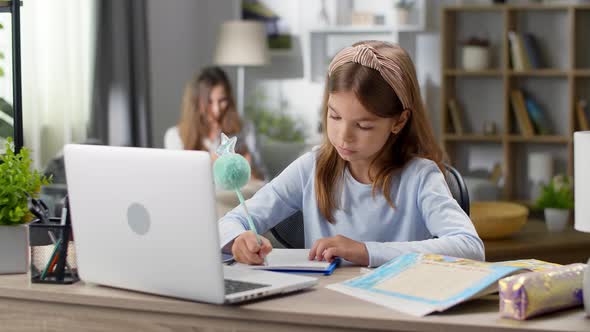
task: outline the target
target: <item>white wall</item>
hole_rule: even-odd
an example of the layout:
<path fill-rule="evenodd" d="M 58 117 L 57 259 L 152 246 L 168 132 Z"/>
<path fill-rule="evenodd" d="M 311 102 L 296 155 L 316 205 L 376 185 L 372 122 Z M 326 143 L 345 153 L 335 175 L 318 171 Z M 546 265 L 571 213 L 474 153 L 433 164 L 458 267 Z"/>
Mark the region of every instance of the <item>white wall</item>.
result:
<path fill-rule="evenodd" d="M 211 65 L 220 22 L 238 17 L 238 0 L 225 1 L 203 0 L 176 0 L 170 1 L 148 0 L 148 26 L 150 39 L 151 87 L 153 142 L 156 147 L 161 147 L 165 130 L 177 122 L 180 112 L 180 102 L 184 84 L 201 66 Z M 246 102 L 252 98 L 253 92 L 257 89 L 267 95 L 271 108 L 283 110 L 300 116 L 306 124 L 309 134 L 316 134 L 324 83 L 311 82 L 306 75 L 306 36 L 303 32 L 317 21 L 320 4 L 319 0 L 264 0 L 271 8 L 285 12 L 297 45 L 291 55 L 272 56 L 270 66 L 246 68 Z M 413 56 L 434 127 L 438 135 L 439 121 L 440 60 L 439 49 L 439 23 L 440 7 L 445 4 L 454 4 L 455 0 L 427 1 L 427 30 L 419 33 L 407 32 L 400 34 L 399 42 Z M 382 6 L 386 16 L 389 0 L 363 2 L 363 7 Z M 326 1 L 331 21 L 335 21 L 335 0 Z M 234 68 L 226 68 L 232 80 L 235 76 Z"/>
<path fill-rule="evenodd" d="M 251 103 L 256 91 L 264 93 L 266 97 L 266 105 L 272 110 L 292 114 L 302 121 L 307 131 L 308 140 L 316 143 L 319 139 L 318 129 L 320 120 L 320 110 L 323 94 L 324 81 L 312 81 L 310 66 L 311 57 L 310 52 L 309 30 L 321 26 L 320 19 L 321 2 L 316 0 L 290 0 L 286 1 L 268 0 L 261 0 L 282 18 L 293 37 L 294 48 L 286 55 L 271 55 L 271 63 L 264 67 L 247 68 L 246 104 Z M 334 26 L 337 22 L 336 12 L 338 1 L 342 4 L 347 3 L 355 3 L 354 8 L 376 12 L 383 8 L 383 15 L 389 15 L 389 9 L 393 8 L 393 2 L 389 0 L 354 1 L 349 0 L 325 0 L 329 23 Z M 332 36 L 327 43 L 328 53 L 334 53 L 345 45 L 349 45 L 359 39 L 384 38 L 394 38 L 394 35 L 340 35 L 336 37 Z"/>
<path fill-rule="evenodd" d="M 155 147 L 163 147 L 163 136 L 167 128 L 176 124 L 179 118 L 181 101 L 184 85 L 200 67 L 211 65 L 215 47 L 219 23 L 235 17 L 237 1 L 189 0 L 176 0 L 170 1 L 148 0 L 148 24 L 150 63 L 151 99 L 153 142 Z"/>

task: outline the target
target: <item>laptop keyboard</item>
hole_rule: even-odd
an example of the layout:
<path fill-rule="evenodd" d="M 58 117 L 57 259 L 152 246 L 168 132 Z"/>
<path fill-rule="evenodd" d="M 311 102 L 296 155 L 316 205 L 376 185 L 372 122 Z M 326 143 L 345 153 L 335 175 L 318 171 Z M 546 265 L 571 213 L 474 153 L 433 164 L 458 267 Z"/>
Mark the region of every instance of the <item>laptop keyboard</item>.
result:
<path fill-rule="evenodd" d="M 226 279 L 224 280 L 225 284 L 225 293 L 226 295 L 255 289 L 269 286 L 271 285 L 264 284 L 252 283 L 234 280 Z"/>

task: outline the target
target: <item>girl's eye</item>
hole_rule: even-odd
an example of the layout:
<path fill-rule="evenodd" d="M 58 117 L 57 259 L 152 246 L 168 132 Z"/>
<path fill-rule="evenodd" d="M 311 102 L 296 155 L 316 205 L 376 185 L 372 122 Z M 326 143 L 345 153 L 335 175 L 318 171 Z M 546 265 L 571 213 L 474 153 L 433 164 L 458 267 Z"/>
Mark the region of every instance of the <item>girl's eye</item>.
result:
<path fill-rule="evenodd" d="M 370 130 L 373 128 L 371 127 L 362 126 L 361 124 L 357 124 L 357 127 L 362 130 Z"/>
<path fill-rule="evenodd" d="M 339 116 L 329 115 L 330 118 L 335 120 L 339 120 L 341 118 Z"/>

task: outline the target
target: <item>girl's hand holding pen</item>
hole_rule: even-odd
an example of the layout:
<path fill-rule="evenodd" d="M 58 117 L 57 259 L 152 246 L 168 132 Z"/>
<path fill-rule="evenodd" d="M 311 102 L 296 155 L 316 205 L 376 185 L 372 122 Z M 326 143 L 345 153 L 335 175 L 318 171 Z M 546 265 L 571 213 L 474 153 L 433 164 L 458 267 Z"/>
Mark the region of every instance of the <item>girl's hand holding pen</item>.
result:
<path fill-rule="evenodd" d="M 309 255 L 310 260 L 316 260 L 320 261 L 325 260 L 329 262 L 333 261 L 336 256 L 356 264 L 366 266 L 369 264 L 369 257 L 368 252 L 364 243 L 356 241 L 338 234 L 337 236 L 323 238 L 316 241 L 310 250 Z"/>
<path fill-rule="evenodd" d="M 246 231 L 237 237 L 234 241 L 232 247 L 232 253 L 236 261 L 242 263 L 254 265 L 260 265 L 264 263 L 264 259 L 272 250 L 272 246 L 269 240 L 262 236 L 257 235 L 251 231 Z M 257 243 L 260 238 L 261 244 Z"/>
<path fill-rule="evenodd" d="M 236 238 L 232 246 L 232 253 L 236 261 L 242 263 L 259 265 L 265 263 L 265 258 L 272 249 L 272 246 L 269 240 L 258 235 L 253 221 L 247 208 L 245 200 L 240 190 L 250 179 L 251 171 L 248 161 L 242 156 L 235 153 L 236 137 L 228 138 L 223 132 L 221 135 L 221 144 L 216 151 L 219 156 L 214 163 L 214 179 L 217 186 L 222 189 L 235 191 L 240 203 L 244 210 L 250 231 L 245 232 Z"/>

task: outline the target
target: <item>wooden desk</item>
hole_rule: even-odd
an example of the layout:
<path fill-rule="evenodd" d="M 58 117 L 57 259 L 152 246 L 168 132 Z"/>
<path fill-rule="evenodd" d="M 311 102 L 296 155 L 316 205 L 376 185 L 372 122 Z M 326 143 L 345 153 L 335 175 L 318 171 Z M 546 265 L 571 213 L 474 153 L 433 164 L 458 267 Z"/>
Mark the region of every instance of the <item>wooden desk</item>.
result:
<path fill-rule="evenodd" d="M 590 233 L 586 233 L 575 231 L 572 225 L 568 225 L 568 228 L 562 232 L 551 233 L 546 230 L 546 226 L 542 220 L 529 220 L 522 230 L 516 233 L 510 238 L 495 241 L 485 240 L 486 261 L 500 261 L 505 260 L 533 258 L 563 264 L 567 264 L 579 262 L 586 263 L 590 257 Z"/>
<path fill-rule="evenodd" d="M 497 298 L 482 299 L 462 304 L 444 313 L 420 318 L 406 315 L 326 289 L 322 286 L 357 276 L 359 267 L 338 268 L 333 276 L 321 277 L 321 284 L 313 289 L 282 297 L 273 298 L 239 306 L 219 306 L 178 300 L 80 283 L 68 286 L 30 284 L 26 275 L 0 276 L 0 329 L 12 331 L 178 331 L 285 331 L 289 330 L 324 331 L 381 330 L 417 331 L 590 331 L 590 318 L 586 318 L 581 307 L 523 322 L 499 318 Z"/>

